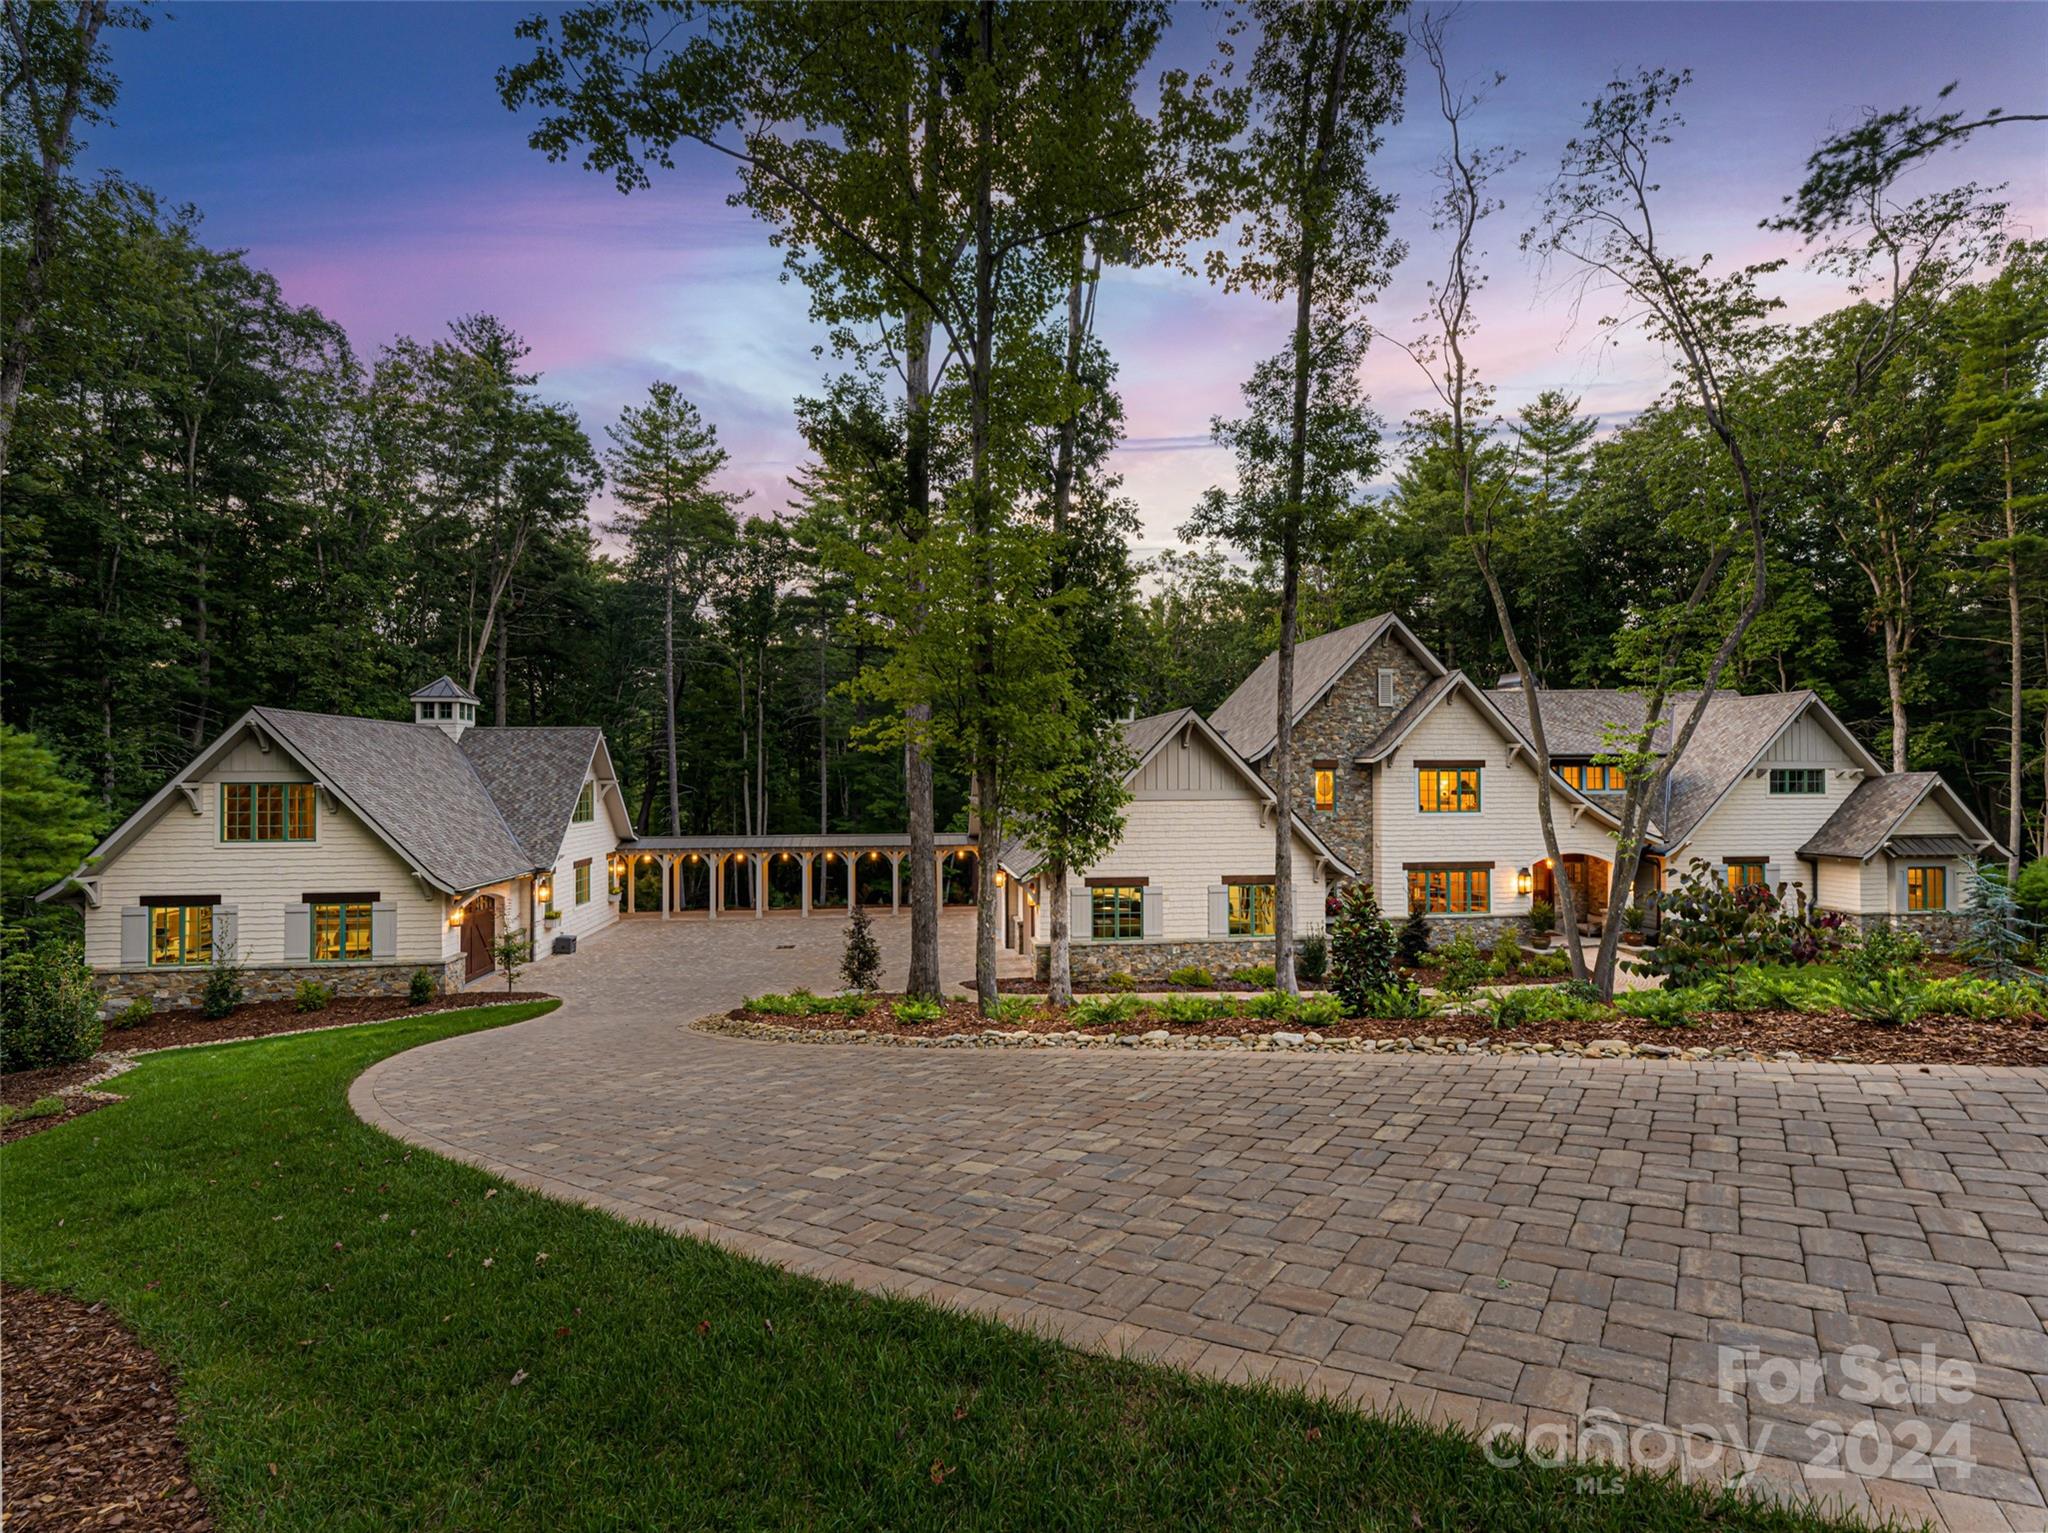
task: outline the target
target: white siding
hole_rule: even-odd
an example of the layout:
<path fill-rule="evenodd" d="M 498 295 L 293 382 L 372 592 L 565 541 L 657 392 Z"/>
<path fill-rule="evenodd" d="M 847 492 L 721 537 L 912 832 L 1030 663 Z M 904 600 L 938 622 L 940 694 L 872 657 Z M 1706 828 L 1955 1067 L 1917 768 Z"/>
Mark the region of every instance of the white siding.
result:
<path fill-rule="evenodd" d="M 1764 754 L 1763 761 L 1766 765 L 1791 766 L 1845 767 L 1856 764 L 1810 707 L 1791 722 Z"/>
<path fill-rule="evenodd" d="M 1509 744 L 1466 697 L 1453 692 L 1415 729 L 1393 758 L 1375 773 L 1376 866 L 1373 877 L 1382 907 L 1390 916 L 1404 916 L 1407 909 L 1406 863 L 1492 863 L 1490 915 L 1526 914 L 1533 896 L 1517 893 L 1517 872 L 1524 867 L 1533 868 L 1546 857 L 1537 803 L 1539 788 L 1534 766 L 1525 752 L 1509 765 Z M 1423 813 L 1418 800 L 1418 761 L 1481 761 L 1481 808 L 1475 813 Z M 1612 861 L 1612 833 L 1589 815 L 1574 824 L 1571 807 L 1560 791 L 1552 804 L 1561 853 L 1583 853 Z"/>
<path fill-rule="evenodd" d="M 553 906 L 562 912 L 562 919 L 549 934 L 586 936 L 617 920 L 617 908 L 606 898 L 609 887 L 607 861 L 617 848 L 619 840 L 601 785 L 593 777 L 585 779 L 594 785 L 596 804 L 594 818 L 586 823 L 569 822 L 553 870 Z M 586 858 L 590 861 L 590 900 L 579 907 L 575 900 L 575 863 Z"/>
<path fill-rule="evenodd" d="M 1771 865 L 1777 882 L 1800 885 L 1812 897 L 1814 880 L 1812 866 L 1799 858 L 1798 851 L 1840 807 L 1845 798 L 1862 780 L 1861 772 L 1828 770 L 1825 793 L 1819 795 L 1771 794 L 1766 768 L 1742 777 L 1677 852 L 1673 871 L 1687 870 L 1696 857 L 1718 870 L 1727 858 L 1761 858 Z"/>
<path fill-rule="evenodd" d="M 413 877 L 408 864 L 336 802 L 321 797 L 313 842 L 224 843 L 220 839 L 220 783 L 231 781 L 310 782 L 278 746 L 265 753 L 251 741 L 234 747 L 203 780 L 197 815 L 177 793 L 135 841 L 98 870 L 102 905 L 85 913 L 86 957 L 95 967 L 116 967 L 120 960 L 120 910 L 145 897 L 186 894 L 213 895 L 238 910 L 238 959 L 246 965 L 278 964 L 284 957 L 284 909 L 309 892 L 372 892 L 397 907 L 397 950 L 394 962 L 426 962 L 443 951 L 444 903 Z"/>
<path fill-rule="evenodd" d="M 1893 834 L 1928 835 L 1968 835 L 1931 792 L 1901 820 Z"/>
<path fill-rule="evenodd" d="M 1271 820 L 1261 816 L 1259 801 L 1247 785 L 1236 799 L 1197 798 L 1192 800 L 1136 799 L 1127 806 L 1125 831 L 1116 850 L 1069 880 L 1068 899 L 1090 878 L 1135 877 L 1162 891 L 1161 932 L 1162 940 L 1200 940 L 1209 937 L 1208 890 L 1233 875 L 1270 875 L 1274 867 L 1274 836 Z M 1315 878 L 1315 857 L 1297 835 L 1292 863 L 1297 933 L 1321 931 L 1327 884 Z M 1075 940 L 1085 940 L 1086 932 L 1076 931 Z"/>
<path fill-rule="evenodd" d="M 1133 777 L 1131 785 L 1135 799 L 1241 798 L 1248 788 L 1240 770 L 1218 753 L 1208 740 L 1191 727 L 1184 728 L 1158 750 L 1157 754 Z"/>

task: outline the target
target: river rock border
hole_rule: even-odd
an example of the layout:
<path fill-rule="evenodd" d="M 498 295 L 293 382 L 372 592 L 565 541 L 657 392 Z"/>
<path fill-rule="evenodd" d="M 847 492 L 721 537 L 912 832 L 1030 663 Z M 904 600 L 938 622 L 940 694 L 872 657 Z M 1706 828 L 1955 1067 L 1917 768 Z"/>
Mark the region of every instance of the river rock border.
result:
<path fill-rule="evenodd" d="M 1619 1038 L 1575 1042 L 1531 1042 L 1509 1039 L 1470 1039 L 1448 1035 L 1377 1039 L 1365 1037 L 1327 1037 L 1311 1031 L 1282 1030 L 1238 1035 L 1175 1035 L 1162 1029 L 1140 1034 L 1096 1035 L 1072 1031 L 1046 1033 L 1001 1029 L 919 1036 L 854 1029 L 813 1029 L 735 1018 L 719 1012 L 691 1024 L 699 1032 L 777 1043 L 941 1049 L 1005 1048 L 1010 1049 L 1064 1048 L 1098 1050 L 1124 1048 L 1196 1052 L 1226 1051 L 1289 1052 L 1306 1054 L 1475 1055 L 1664 1060 L 1681 1062 L 1720 1061 L 1797 1063 L 1807 1058 L 1795 1049 L 1763 1053 L 1728 1045 L 1680 1047 L 1633 1043 Z"/>

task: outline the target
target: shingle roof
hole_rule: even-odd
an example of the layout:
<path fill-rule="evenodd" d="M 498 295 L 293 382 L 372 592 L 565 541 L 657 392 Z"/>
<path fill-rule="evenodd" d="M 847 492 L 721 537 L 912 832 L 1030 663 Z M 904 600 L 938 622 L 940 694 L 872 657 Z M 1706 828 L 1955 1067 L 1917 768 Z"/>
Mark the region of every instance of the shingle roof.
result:
<path fill-rule="evenodd" d="M 448 676 L 444 675 L 411 694 L 411 700 L 417 701 L 438 700 L 451 700 L 475 703 L 480 700 L 472 693 Z"/>
<path fill-rule="evenodd" d="M 596 727 L 473 728 L 463 732 L 458 744 L 534 866 L 553 865 L 602 735 Z"/>
<path fill-rule="evenodd" d="M 1800 850 L 1802 857 L 1836 857 L 1862 859 L 1874 853 L 1891 830 L 1940 779 L 1933 772 L 1909 772 L 1870 777 L 1861 782 Z"/>
<path fill-rule="evenodd" d="M 1257 667 L 1207 720 L 1247 761 L 1256 762 L 1272 749 L 1278 740 L 1277 717 L 1279 659 L 1277 650 L 1266 655 Z M 1384 614 L 1295 645 L 1293 690 L 1296 723 L 1322 692 L 1349 668 L 1358 655 L 1394 624 L 1393 614 Z"/>
<path fill-rule="evenodd" d="M 1175 727 L 1194 711 L 1185 707 L 1163 713 L 1125 721 L 1123 727 L 1125 746 L 1135 758 L 1141 760 L 1162 740 L 1172 733 Z"/>
<path fill-rule="evenodd" d="M 538 865 L 516 838 L 469 759 L 447 732 L 433 726 L 257 707 L 251 715 L 307 763 L 319 779 L 347 799 L 434 878 L 452 889 L 467 890 L 523 873 Z"/>
<path fill-rule="evenodd" d="M 1745 695 L 1716 691 L 1671 777 L 1668 805 L 1659 817 L 1661 831 L 1670 844 L 1688 836 L 1777 735 L 1815 699 L 1812 691 L 1802 691 Z M 1695 693 L 1675 700 L 1671 714 L 1680 728 L 1699 702 Z"/>
<path fill-rule="evenodd" d="M 1644 703 L 1640 694 L 1614 689 L 1545 689 L 1541 691 L 1545 739 L 1552 757 L 1590 757 L 1607 751 L 1606 728 L 1611 725 L 1633 730 L 1640 727 Z M 1519 686 L 1488 689 L 1485 695 L 1526 738 L 1532 737 L 1527 694 Z M 1658 746 L 1668 743 L 1668 729 L 1659 730 Z"/>

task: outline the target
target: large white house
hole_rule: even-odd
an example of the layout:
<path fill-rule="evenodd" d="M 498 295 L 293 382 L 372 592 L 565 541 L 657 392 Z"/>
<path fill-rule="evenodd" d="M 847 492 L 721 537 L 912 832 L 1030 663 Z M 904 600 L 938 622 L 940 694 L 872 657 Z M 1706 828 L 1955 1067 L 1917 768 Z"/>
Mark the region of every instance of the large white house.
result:
<path fill-rule="evenodd" d="M 1605 914 L 1624 781 L 1602 762 L 1613 727 L 1640 724 L 1642 700 L 1625 691 L 1546 690 L 1541 701 L 1555 770 L 1554 805 L 1561 869 L 1546 861 L 1526 697 L 1514 686 L 1487 688 L 1443 666 L 1396 616 L 1382 615 L 1298 646 L 1293 726 L 1297 932 L 1321 929 L 1326 888 L 1354 877 L 1370 881 L 1395 919 L 1419 907 L 1441 933 L 1462 928 L 1484 943 L 1523 926 L 1534 901 L 1556 902 L 1558 878 L 1570 881 L 1577 909 L 1596 921 Z M 1714 695 L 1650 820 L 1650 849 L 1636 887 L 1641 904 L 1698 860 L 1720 881 L 1760 884 L 1865 924 L 1881 921 L 1917 927 L 1939 946 L 1954 941 L 1966 870 L 1997 845 L 1980 821 L 1935 772 L 1888 774 L 1813 692 Z M 1217 971 L 1270 959 L 1273 790 L 1278 656 L 1269 655 L 1206 722 L 1187 709 L 1126 725 L 1136 765 L 1122 842 L 1095 866 L 1073 871 L 1060 891 L 1021 842 L 1003 847 L 1009 942 L 1045 960 L 1045 900 L 1070 901 L 1076 975 L 1154 975 L 1191 962 Z M 1679 696 L 1672 710 L 1681 726 L 1698 697 Z"/>
<path fill-rule="evenodd" d="M 632 829 L 602 732 L 594 728 L 478 728 L 475 697 L 445 677 L 415 694 L 413 723 L 257 708 L 247 712 L 105 839 L 75 876 L 41 896 L 83 902 L 86 955 L 115 1003 L 139 996 L 170 1007 L 193 1004 L 216 954 L 233 954 L 255 998 L 287 996 L 301 979 L 316 979 L 346 993 L 402 993 L 420 968 L 441 988 L 453 988 L 490 970 L 492 943 L 505 932 L 532 933 L 543 951 L 552 937 L 587 935 L 615 919 L 613 862 Z"/>

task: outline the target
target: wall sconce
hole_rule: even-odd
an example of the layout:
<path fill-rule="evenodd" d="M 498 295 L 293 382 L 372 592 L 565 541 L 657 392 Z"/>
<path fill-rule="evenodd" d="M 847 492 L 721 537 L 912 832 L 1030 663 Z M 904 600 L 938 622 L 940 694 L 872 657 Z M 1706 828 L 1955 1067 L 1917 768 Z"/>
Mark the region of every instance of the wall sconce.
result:
<path fill-rule="evenodd" d="M 551 893 L 551 883 L 547 878 L 543 877 L 535 881 L 535 893 L 537 898 L 543 901 L 549 900 Z"/>
<path fill-rule="evenodd" d="M 1516 885 L 1517 893 L 1521 895 L 1527 895 L 1531 893 L 1533 885 L 1532 870 L 1526 866 L 1517 870 Z"/>
<path fill-rule="evenodd" d="M 465 906 L 458 905 L 452 908 L 449 917 L 449 924 L 451 928 L 460 928 L 463 924 L 465 917 Z"/>
<path fill-rule="evenodd" d="M 994 875 L 994 884 L 998 889 L 1005 887 L 1007 880 L 1007 876 L 1004 870 L 999 868 Z"/>

